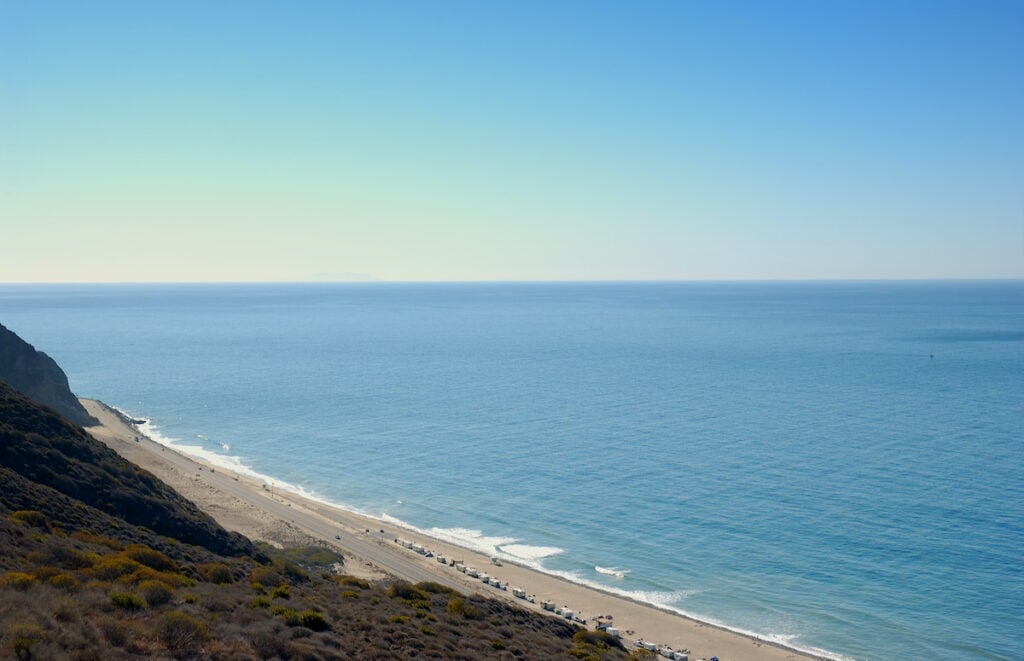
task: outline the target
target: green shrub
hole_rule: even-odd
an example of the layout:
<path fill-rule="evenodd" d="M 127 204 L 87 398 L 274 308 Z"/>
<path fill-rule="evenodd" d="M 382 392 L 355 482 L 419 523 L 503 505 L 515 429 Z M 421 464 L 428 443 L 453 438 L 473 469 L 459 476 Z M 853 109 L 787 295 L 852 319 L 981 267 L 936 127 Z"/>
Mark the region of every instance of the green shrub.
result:
<path fill-rule="evenodd" d="M 251 601 L 249 607 L 252 608 L 269 608 L 271 604 L 270 600 L 264 596 L 258 596 Z"/>
<path fill-rule="evenodd" d="M 158 581 L 166 584 L 172 587 L 190 587 L 196 584 L 195 580 L 183 574 L 169 571 L 159 571 L 145 566 L 138 569 L 125 577 L 124 580 L 130 583 L 137 584 L 147 581 Z"/>
<path fill-rule="evenodd" d="M 299 624 L 298 612 L 290 608 L 284 607 L 279 605 L 272 608 L 272 613 L 281 617 L 283 622 L 288 626 L 293 627 Z"/>
<path fill-rule="evenodd" d="M 79 581 L 73 576 L 63 572 L 49 578 L 48 581 L 51 585 L 66 592 L 72 593 L 77 592 L 80 588 Z"/>
<path fill-rule="evenodd" d="M 37 582 L 35 578 L 27 573 L 19 572 L 8 572 L 4 575 L 3 582 L 4 585 L 20 590 L 26 590 Z"/>
<path fill-rule="evenodd" d="M 364 590 L 370 589 L 370 584 L 367 580 L 348 575 L 334 576 L 332 580 L 341 585 L 346 586 L 358 587 Z"/>
<path fill-rule="evenodd" d="M 138 588 L 146 602 L 151 606 L 159 606 L 170 602 L 173 597 L 173 589 L 164 582 L 155 580 L 147 580 L 139 584 Z"/>
<path fill-rule="evenodd" d="M 290 590 L 287 584 L 283 583 L 272 591 L 271 596 L 273 598 L 290 599 Z"/>
<path fill-rule="evenodd" d="M 456 590 L 436 582 L 429 581 L 417 583 L 414 587 L 419 590 L 426 593 L 451 595 L 456 594 Z"/>
<path fill-rule="evenodd" d="M 459 597 L 455 597 L 450 600 L 446 606 L 446 610 L 449 614 L 462 616 L 465 620 L 476 620 L 481 618 L 482 614 L 478 608 L 472 604 L 467 603 Z"/>
<path fill-rule="evenodd" d="M 611 635 L 604 631 L 578 630 L 573 636 L 573 641 L 578 645 L 590 645 L 602 649 L 614 648 L 621 649 L 625 649 L 622 642 L 618 637 Z"/>
<path fill-rule="evenodd" d="M 133 611 L 142 610 L 147 607 L 146 602 L 139 596 L 133 593 L 127 592 L 113 592 L 109 594 L 111 605 L 122 610 Z"/>
<path fill-rule="evenodd" d="M 226 584 L 234 582 L 234 577 L 229 567 L 223 563 L 205 563 L 197 566 L 198 571 L 205 581 L 216 584 Z"/>
<path fill-rule="evenodd" d="M 300 583 L 308 581 L 310 577 L 306 571 L 301 568 L 298 564 L 289 560 L 277 557 L 274 561 L 275 568 L 282 574 L 294 583 Z"/>
<path fill-rule="evenodd" d="M 32 572 L 33 577 L 38 581 L 43 582 L 48 582 L 49 579 L 62 573 L 60 569 L 50 566 L 41 566 L 35 568 Z"/>
<path fill-rule="evenodd" d="M 269 585 L 275 585 L 279 584 L 283 581 L 283 577 L 274 567 L 268 566 L 261 566 L 253 570 L 249 575 L 249 581 L 254 584 Z"/>
<path fill-rule="evenodd" d="M 314 631 L 325 631 L 331 628 L 321 613 L 313 610 L 296 611 L 287 608 L 277 607 L 274 610 L 275 614 L 280 614 L 285 624 L 291 627 L 304 627 Z"/>
<path fill-rule="evenodd" d="M 304 610 L 297 614 L 299 625 L 308 629 L 319 632 L 329 630 L 330 626 L 321 613 L 313 610 Z"/>
<path fill-rule="evenodd" d="M 395 615 L 390 618 L 388 622 L 395 623 L 404 623 L 409 621 L 410 617 L 407 615 Z"/>
<path fill-rule="evenodd" d="M 411 601 L 427 601 L 429 604 L 429 599 L 428 595 L 410 584 L 402 581 L 396 581 L 390 587 L 387 593 L 388 597 Z"/>
<path fill-rule="evenodd" d="M 25 558 L 37 565 L 51 565 L 64 569 L 72 569 L 76 570 L 91 567 L 95 561 L 92 553 L 83 553 L 74 548 L 58 543 L 55 538 L 48 539 L 44 548 L 29 553 Z M 96 554 L 94 558 L 100 558 Z"/>
<path fill-rule="evenodd" d="M 44 529 L 49 529 L 47 518 L 42 513 L 34 510 L 20 510 L 14 512 L 7 517 L 9 521 L 33 527 Z"/>
<path fill-rule="evenodd" d="M 118 555 L 101 557 L 90 570 L 93 576 L 102 580 L 109 581 L 113 581 L 123 576 L 129 575 L 141 568 L 143 566 L 132 559 Z"/>
<path fill-rule="evenodd" d="M 141 544 L 129 544 L 121 554 L 145 566 L 159 571 L 176 570 L 177 568 L 176 563 L 169 557 L 161 552 Z"/>
<path fill-rule="evenodd" d="M 358 592 L 351 590 L 344 590 L 341 594 L 342 599 L 358 599 L 360 596 Z"/>
<path fill-rule="evenodd" d="M 183 599 L 184 603 L 189 604 L 196 604 L 198 601 L 198 597 L 194 594 L 190 593 L 185 595 Z"/>
<path fill-rule="evenodd" d="M 506 649 L 506 645 L 503 641 L 495 639 L 490 641 L 491 647 L 496 650 L 501 650 Z"/>
<path fill-rule="evenodd" d="M 105 546 L 115 551 L 119 551 L 123 550 L 124 546 L 120 541 L 105 536 L 99 535 L 86 531 L 77 531 L 71 534 L 72 538 L 91 544 Z"/>
<path fill-rule="evenodd" d="M 437 636 L 436 632 L 430 627 L 424 625 L 420 627 L 420 632 L 428 636 Z"/>

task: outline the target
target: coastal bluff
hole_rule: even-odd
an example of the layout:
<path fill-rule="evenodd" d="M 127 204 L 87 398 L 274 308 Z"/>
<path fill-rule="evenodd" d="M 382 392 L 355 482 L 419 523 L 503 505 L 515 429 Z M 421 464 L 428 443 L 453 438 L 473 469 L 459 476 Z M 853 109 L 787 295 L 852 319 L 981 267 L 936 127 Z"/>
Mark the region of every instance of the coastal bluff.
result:
<path fill-rule="evenodd" d="M 0 377 L 18 391 L 33 400 L 49 407 L 56 411 L 67 420 L 79 426 L 91 426 L 99 423 L 88 413 L 71 391 L 66 374 L 50 356 L 36 349 L 0 323 Z"/>
<path fill-rule="evenodd" d="M 630 657 L 619 640 L 598 632 L 582 630 L 563 619 L 548 617 L 470 591 L 466 594 L 437 581 L 370 580 L 344 573 L 347 558 L 326 543 L 278 548 L 230 532 L 155 475 L 126 460 L 85 431 L 0 380 L 0 659 L 205 659 L 211 661 L 245 659 L 357 659 L 440 658 L 459 659 L 584 658 L 599 661 L 624 661 Z M 194 487 L 217 474 L 193 464 L 200 475 L 189 479 Z M 280 504 L 290 517 L 300 518 L 299 506 Z M 166 462 L 175 453 L 157 451 Z"/>

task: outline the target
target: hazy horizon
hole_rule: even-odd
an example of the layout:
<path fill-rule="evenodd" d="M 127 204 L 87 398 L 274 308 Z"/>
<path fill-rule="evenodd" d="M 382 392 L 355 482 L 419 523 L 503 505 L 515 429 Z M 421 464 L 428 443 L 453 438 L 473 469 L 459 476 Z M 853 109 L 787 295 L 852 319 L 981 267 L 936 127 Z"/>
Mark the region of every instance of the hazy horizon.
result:
<path fill-rule="evenodd" d="M 508 284 L 538 285 L 549 284 L 555 285 L 644 284 L 720 284 L 727 285 L 756 284 L 870 284 L 987 283 L 1020 283 L 1024 278 L 996 278 L 978 277 L 974 278 L 806 278 L 774 279 L 648 279 L 534 280 L 383 280 L 379 279 L 345 280 L 218 280 L 111 281 L 30 281 L 0 282 L 0 286 L 120 286 L 257 285 L 469 285 Z"/>
<path fill-rule="evenodd" d="M 341 4 L 41 2 L 0 4 L 0 254 L 0 283 L 777 281 L 802 280 L 995 280 L 1024 278 L 1024 4 L 1014 2 L 815 3 L 793 0 L 779 3 L 563 2 L 495 6 L 468 2 Z"/>

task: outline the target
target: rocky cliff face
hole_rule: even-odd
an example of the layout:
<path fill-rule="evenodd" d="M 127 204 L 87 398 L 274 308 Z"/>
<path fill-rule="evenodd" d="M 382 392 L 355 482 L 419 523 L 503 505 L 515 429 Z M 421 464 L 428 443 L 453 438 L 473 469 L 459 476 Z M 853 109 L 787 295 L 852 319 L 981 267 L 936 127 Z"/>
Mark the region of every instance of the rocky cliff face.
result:
<path fill-rule="evenodd" d="M 98 424 L 96 420 L 88 414 L 71 391 L 65 374 L 52 358 L 36 349 L 4 326 L 0 324 L 0 377 L 20 392 L 35 401 L 54 409 L 66 419 L 80 426 L 89 426 Z"/>

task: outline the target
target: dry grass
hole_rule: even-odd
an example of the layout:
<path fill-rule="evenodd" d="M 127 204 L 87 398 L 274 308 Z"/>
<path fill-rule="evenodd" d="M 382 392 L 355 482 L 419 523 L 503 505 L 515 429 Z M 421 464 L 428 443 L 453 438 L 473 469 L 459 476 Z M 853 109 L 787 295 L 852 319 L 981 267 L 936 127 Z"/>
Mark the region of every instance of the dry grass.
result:
<path fill-rule="evenodd" d="M 251 559 L 225 558 L 219 563 L 193 563 L 147 554 L 143 548 L 109 545 L 100 538 L 83 535 L 64 537 L 43 531 L 24 545 L 8 564 L 19 567 L 5 573 L 0 584 L 0 658 L 95 659 L 137 657 L 160 659 L 202 658 L 207 659 L 384 659 L 416 657 L 454 659 L 572 658 L 597 659 L 628 658 L 625 652 L 599 636 L 580 637 L 572 625 L 475 595 L 462 595 L 436 583 L 373 583 L 350 577 L 330 575 L 313 566 L 300 571 L 281 571 L 281 558 L 263 563 Z M 67 557 L 71 565 L 82 564 L 74 558 L 91 557 L 91 566 L 73 568 L 33 564 L 37 558 Z M 240 578 L 257 576 L 282 582 L 269 592 Z M 175 569 L 162 571 L 140 564 L 136 559 L 154 560 L 150 563 Z M 23 525 L 5 520 L 0 527 Z M 0 530 L 0 539 L 8 538 L 7 530 Z"/>
<path fill-rule="evenodd" d="M 629 655 L 601 637 L 574 637 L 578 630 L 568 622 L 542 616 L 476 595 L 461 595 L 437 583 L 376 583 L 331 573 L 344 558 L 319 548 L 269 549 L 225 531 L 188 501 L 47 410 L 35 406 L 0 383 L 0 658 L 64 660 L 139 659 L 557 659 L 561 658 L 622 659 Z"/>

